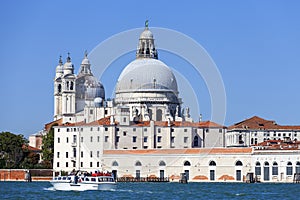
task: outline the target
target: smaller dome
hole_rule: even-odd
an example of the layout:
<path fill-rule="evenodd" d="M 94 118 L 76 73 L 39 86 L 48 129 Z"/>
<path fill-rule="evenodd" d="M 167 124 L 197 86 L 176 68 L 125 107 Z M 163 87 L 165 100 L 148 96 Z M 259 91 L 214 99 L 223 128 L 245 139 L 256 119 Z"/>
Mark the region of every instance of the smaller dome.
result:
<path fill-rule="evenodd" d="M 147 28 L 141 33 L 140 38 L 141 39 L 153 39 L 153 35 L 151 31 Z"/>
<path fill-rule="evenodd" d="M 87 54 L 88 56 L 87 51 L 85 51 L 84 58 L 85 59 L 83 59 L 81 64 L 84 65 L 90 65 L 89 58 L 88 60 Z"/>
<path fill-rule="evenodd" d="M 60 55 L 59 62 L 59 63 L 56 68 L 56 78 L 61 76 L 63 73 L 63 63 Z"/>
<path fill-rule="evenodd" d="M 63 73 L 63 65 L 59 64 L 56 68 L 56 73 L 61 74 Z"/>
<path fill-rule="evenodd" d="M 70 69 L 74 67 L 72 63 L 73 62 L 66 62 L 63 67 L 65 69 Z"/>
<path fill-rule="evenodd" d="M 89 65 L 90 63 L 88 59 L 89 58 L 85 58 L 83 59 L 81 64 L 84 65 Z"/>

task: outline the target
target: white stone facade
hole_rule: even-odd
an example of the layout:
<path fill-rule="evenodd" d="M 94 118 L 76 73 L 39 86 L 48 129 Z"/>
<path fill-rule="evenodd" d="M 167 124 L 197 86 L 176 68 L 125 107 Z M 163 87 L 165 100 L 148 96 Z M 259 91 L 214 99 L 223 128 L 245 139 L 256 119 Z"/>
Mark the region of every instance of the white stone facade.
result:
<path fill-rule="evenodd" d="M 54 127 L 54 160 L 53 167 L 54 171 L 65 171 L 69 172 L 75 169 L 90 171 L 100 169 L 112 171 L 118 177 L 167 177 L 172 181 L 178 181 L 180 173 L 186 173 L 190 181 L 229 181 L 240 182 L 245 181 L 249 173 L 262 182 L 292 182 L 294 172 L 300 172 L 300 150 L 280 150 L 270 151 L 254 149 L 251 145 L 272 137 L 280 138 L 288 136 L 292 139 L 296 139 L 300 136 L 295 127 L 276 129 L 267 129 L 274 121 L 266 121 L 256 124 L 259 128 L 250 128 L 245 125 L 236 124 L 227 131 L 227 127 L 209 121 L 199 122 L 193 122 L 189 115 L 188 109 L 183 113 L 182 102 L 178 91 L 176 79 L 169 67 L 157 59 L 158 58 L 154 43 L 153 35 L 147 25 L 144 31 L 140 36 L 139 44 L 136 54 L 136 59 L 126 67 L 121 74 L 116 85 L 116 97 L 111 100 L 105 100 L 104 87 L 94 79 L 90 69 L 90 65 L 86 53 L 81 65 L 80 73 L 76 76 L 69 57 L 63 66 L 61 59 L 56 69 L 54 85 L 54 120 L 62 119 L 61 123 Z M 278 166 L 277 171 L 272 171 L 275 162 Z"/>

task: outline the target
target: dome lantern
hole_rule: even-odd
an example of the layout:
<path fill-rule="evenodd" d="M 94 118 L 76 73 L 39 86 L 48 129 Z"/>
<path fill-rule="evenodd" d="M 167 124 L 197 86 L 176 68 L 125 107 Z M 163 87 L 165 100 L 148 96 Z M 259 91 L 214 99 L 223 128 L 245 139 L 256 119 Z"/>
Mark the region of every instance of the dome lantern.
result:
<path fill-rule="evenodd" d="M 136 53 L 136 58 L 152 58 L 156 59 L 158 58 L 157 51 L 155 48 L 153 35 L 148 26 L 148 20 L 146 20 L 145 24 L 145 28 L 143 32 L 142 32 L 140 36 L 139 41 L 138 47 Z"/>

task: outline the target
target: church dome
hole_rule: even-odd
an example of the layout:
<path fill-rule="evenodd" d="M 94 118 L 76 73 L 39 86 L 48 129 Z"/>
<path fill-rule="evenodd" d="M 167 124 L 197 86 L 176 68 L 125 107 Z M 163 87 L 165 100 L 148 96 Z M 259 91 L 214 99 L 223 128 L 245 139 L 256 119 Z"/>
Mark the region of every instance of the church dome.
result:
<path fill-rule="evenodd" d="M 141 33 L 140 38 L 141 39 L 153 39 L 153 35 L 151 31 L 147 28 L 148 29 L 146 29 Z"/>
<path fill-rule="evenodd" d="M 83 110 L 87 102 L 94 102 L 94 100 L 98 98 L 105 99 L 105 91 L 103 86 L 100 82 L 92 73 L 90 68 L 90 64 L 89 60 L 87 56 L 87 52 L 85 52 L 84 58 L 82 61 L 78 76 L 77 75 L 76 82 L 76 101 L 77 103 L 76 107 L 76 111 L 79 111 Z"/>
<path fill-rule="evenodd" d="M 145 59 L 140 58 L 135 60 L 128 64 L 119 77 L 116 89 L 116 92 L 137 91 L 154 91 L 163 90 L 172 92 L 176 94 L 178 93 L 176 78 L 171 70 L 167 65 L 160 61 L 156 59 L 145 58 Z"/>
<path fill-rule="evenodd" d="M 81 99 L 88 100 L 93 100 L 98 97 L 105 99 L 105 93 L 103 85 L 97 80 L 97 78 L 92 75 L 85 75 L 83 76 L 79 76 L 76 80 L 76 97 Z"/>

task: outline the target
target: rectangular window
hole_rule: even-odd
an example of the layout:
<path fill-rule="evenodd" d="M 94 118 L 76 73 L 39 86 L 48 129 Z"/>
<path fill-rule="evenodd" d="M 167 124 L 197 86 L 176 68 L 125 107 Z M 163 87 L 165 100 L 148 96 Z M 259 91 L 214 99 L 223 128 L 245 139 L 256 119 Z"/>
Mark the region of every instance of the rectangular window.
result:
<path fill-rule="evenodd" d="M 144 137 L 144 142 L 146 143 L 148 138 L 149 137 Z"/>
<path fill-rule="evenodd" d="M 100 127 L 99 128 L 98 126 L 97 131 L 100 131 Z"/>
<path fill-rule="evenodd" d="M 66 162 L 66 167 L 68 167 L 68 162 Z"/>
<path fill-rule="evenodd" d="M 278 167 L 277 166 L 273 166 L 272 169 L 272 175 L 278 175 Z"/>
<path fill-rule="evenodd" d="M 83 137 L 81 137 L 81 143 L 83 143 Z"/>
<path fill-rule="evenodd" d="M 90 156 L 92 159 L 93 155 L 93 152 L 91 150 L 90 152 Z"/>
<path fill-rule="evenodd" d="M 68 158 L 68 152 L 66 152 L 66 158 Z"/>
<path fill-rule="evenodd" d="M 289 166 L 287 167 L 286 168 L 286 175 L 292 175 L 293 173 L 293 168 Z"/>
<path fill-rule="evenodd" d="M 77 143 L 77 136 L 75 135 L 73 135 L 73 143 Z"/>
<path fill-rule="evenodd" d="M 75 169 L 76 165 L 76 162 L 73 162 L 73 166 Z"/>
<path fill-rule="evenodd" d="M 105 115 L 109 114 L 108 113 L 108 110 L 105 110 Z"/>
<path fill-rule="evenodd" d="M 105 136 L 105 142 L 108 142 L 109 136 Z"/>
<path fill-rule="evenodd" d="M 82 163 L 81 161 L 80 166 L 83 167 L 83 162 Z"/>
<path fill-rule="evenodd" d="M 210 170 L 210 180 L 213 181 L 215 180 L 215 170 Z"/>
<path fill-rule="evenodd" d="M 219 133 L 222 133 L 223 131 L 223 129 L 219 129 Z"/>
<path fill-rule="evenodd" d="M 59 133 L 60 131 L 59 127 L 58 129 L 57 129 Z"/>
<path fill-rule="evenodd" d="M 100 142 L 100 136 L 97 136 L 97 142 Z"/>
<path fill-rule="evenodd" d="M 262 167 L 259 166 L 255 167 L 255 175 L 261 175 L 261 168 Z"/>
<path fill-rule="evenodd" d="M 236 179 L 237 181 L 241 181 L 241 176 L 242 178 L 241 171 L 242 170 L 236 170 Z"/>
<path fill-rule="evenodd" d="M 188 137 L 184 137 L 184 143 L 188 143 Z"/>
<path fill-rule="evenodd" d="M 90 110 L 90 114 L 92 115 L 93 114 L 93 110 Z"/>
<path fill-rule="evenodd" d="M 91 126 L 90 131 L 93 131 L 93 127 L 92 128 Z"/>
<path fill-rule="evenodd" d="M 126 117 L 124 117 L 123 120 L 123 122 L 126 122 Z"/>
<path fill-rule="evenodd" d="M 161 128 L 158 128 L 158 133 L 161 133 Z"/>
<path fill-rule="evenodd" d="M 136 128 L 133 128 L 133 132 L 137 131 L 136 130 Z"/>
<path fill-rule="evenodd" d="M 132 141 L 134 144 L 136 141 L 137 137 L 135 136 L 133 136 Z"/>
<path fill-rule="evenodd" d="M 161 142 L 161 138 L 163 137 L 159 136 L 157 138 L 157 142 Z"/>
<path fill-rule="evenodd" d="M 60 143 L 60 138 L 58 136 L 57 141 L 58 139 L 58 143 Z"/>
<path fill-rule="evenodd" d="M 148 146 L 143 146 L 144 149 L 148 149 Z"/>
<path fill-rule="evenodd" d="M 144 132 L 147 132 L 147 128 L 144 128 Z"/>
<path fill-rule="evenodd" d="M 140 177 L 140 170 L 136 170 L 136 178 L 139 179 Z"/>
<path fill-rule="evenodd" d="M 69 139 L 70 138 L 66 137 L 66 143 L 69 143 Z"/>
<path fill-rule="evenodd" d="M 57 152 L 57 158 L 61 157 L 60 156 L 60 152 Z"/>
<path fill-rule="evenodd" d="M 59 162 L 57 162 L 57 167 L 59 167 Z"/>
<path fill-rule="evenodd" d="M 77 148 L 73 148 L 73 157 L 76 158 L 76 153 L 77 155 L 76 149 Z"/>
<path fill-rule="evenodd" d="M 126 136 L 126 131 L 124 131 L 123 134 L 123 136 Z"/>
<path fill-rule="evenodd" d="M 83 158 L 83 151 L 81 151 L 81 158 Z"/>
<path fill-rule="evenodd" d="M 175 137 L 173 135 L 171 138 L 171 143 L 174 143 L 175 141 Z"/>
<path fill-rule="evenodd" d="M 93 167 L 93 165 L 91 161 L 90 163 L 90 167 Z"/>
<path fill-rule="evenodd" d="M 100 151 L 97 151 L 97 156 L 99 159 L 100 155 Z"/>
<path fill-rule="evenodd" d="M 206 130 L 206 133 L 210 132 L 209 131 L 208 127 Z"/>
<path fill-rule="evenodd" d="M 187 132 L 187 129 L 184 129 L 184 132 Z"/>
<path fill-rule="evenodd" d="M 108 131 L 108 127 L 105 127 L 105 131 Z"/>
<path fill-rule="evenodd" d="M 100 163 L 98 161 L 97 163 L 97 167 L 100 167 Z"/>
<path fill-rule="evenodd" d="M 93 136 L 90 137 L 90 142 L 93 142 Z"/>
<path fill-rule="evenodd" d="M 117 136 L 116 139 L 117 144 L 118 143 L 120 138 L 120 136 Z"/>

